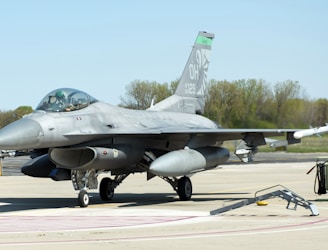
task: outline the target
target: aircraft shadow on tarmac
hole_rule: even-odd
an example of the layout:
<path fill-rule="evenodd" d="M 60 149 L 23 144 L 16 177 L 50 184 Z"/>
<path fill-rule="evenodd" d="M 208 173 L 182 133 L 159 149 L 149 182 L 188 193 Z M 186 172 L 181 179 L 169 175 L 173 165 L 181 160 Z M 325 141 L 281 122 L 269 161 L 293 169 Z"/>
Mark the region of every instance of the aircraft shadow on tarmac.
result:
<path fill-rule="evenodd" d="M 69 207 L 73 207 L 77 205 L 77 201 L 75 199 L 71 198 L 38 198 L 32 197 L 34 198 L 0 198 L 0 203 L 4 203 L 5 204 L 0 204 L 0 213 L 6 212 L 23 211 L 28 210 L 58 208 Z"/>
<path fill-rule="evenodd" d="M 213 201 L 228 200 L 230 201 L 243 199 L 245 198 L 221 198 L 213 197 L 213 195 L 217 196 L 218 195 L 228 195 L 225 193 L 194 193 L 190 201 L 182 201 L 173 193 L 160 193 L 162 194 L 156 193 L 152 194 L 149 193 L 145 194 L 121 194 L 117 195 L 111 203 L 124 203 L 117 207 L 132 207 L 157 205 L 162 204 L 169 203 L 173 203 L 180 204 L 184 202 L 192 204 L 192 202 L 200 202 Z M 248 193 L 229 193 L 229 195 L 235 195 L 246 194 Z"/>
<path fill-rule="evenodd" d="M 107 204 L 111 204 L 117 207 L 134 207 L 166 204 L 175 202 L 177 205 L 182 203 L 174 193 L 157 193 L 135 194 L 129 193 L 119 194 L 121 193 L 116 194 L 112 201 L 108 202 L 103 202 L 99 197 L 98 193 L 90 193 L 90 208 L 94 205 L 104 205 L 105 209 Z M 29 197 L 25 198 L 0 198 L 0 208 L 0 213 L 31 210 L 44 209 L 67 208 L 80 208 L 76 198 L 42 198 Z M 185 204 L 196 202 L 217 201 L 235 201 L 245 199 L 244 197 L 230 197 L 228 196 L 243 195 L 249 193 L 195 193 L 190 201 L 185 201 Z M 221 195 L 226 197 L 219 198 L 220 194 Z"/>

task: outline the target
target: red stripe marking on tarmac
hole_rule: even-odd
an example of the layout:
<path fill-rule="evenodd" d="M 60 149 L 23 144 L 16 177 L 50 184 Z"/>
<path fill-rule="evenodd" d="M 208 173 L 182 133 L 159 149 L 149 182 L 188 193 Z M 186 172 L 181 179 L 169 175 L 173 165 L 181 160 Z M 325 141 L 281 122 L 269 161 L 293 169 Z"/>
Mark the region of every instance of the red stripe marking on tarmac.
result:
<path fill-rule="evenodd" d="M 281 226 L 267 227 L 259 228 L 234 230 L 220 231 L 204 232 L 188 233 L 161 235 L 143 236 L 121 237 L 89 239 L 63 240 L 34 241 L 32 242 L 0 242 L 0 245 L 38 245 L 57 244 L 72 243 L 70 244 L 79 243 L 104 242 L 117 242 L 140 241 L 154 240 L 173 239 L 193 238 L 212 237 L 217 237 L 229 235 L 240 235 L 254 233 L 268 233 L 278 231 L 276 232 L 281 232 L 285 230 L 289 230 L 291 231 L 300 229 L 309 230 L 308 226 L 312 226 L 316 225 L 319 227 L 321 226 L 328 227 L 328 225 L 320 225 L 328 222 L 328 218 L 315 221 Z"/>

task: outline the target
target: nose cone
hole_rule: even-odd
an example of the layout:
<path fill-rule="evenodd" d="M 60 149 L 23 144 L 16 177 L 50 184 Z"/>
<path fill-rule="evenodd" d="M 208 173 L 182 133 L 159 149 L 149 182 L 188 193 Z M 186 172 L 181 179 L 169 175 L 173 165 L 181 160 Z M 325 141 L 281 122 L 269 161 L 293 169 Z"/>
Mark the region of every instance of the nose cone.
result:
<path fill-rule="evenodd" d="M 40 143 L 43 136 L 43 131 L 39 123 L 31 119 L 25 118 L 16 121 L 6 126 L 0 130 L 0 149 L 16 150 L 36 148 Z"/>

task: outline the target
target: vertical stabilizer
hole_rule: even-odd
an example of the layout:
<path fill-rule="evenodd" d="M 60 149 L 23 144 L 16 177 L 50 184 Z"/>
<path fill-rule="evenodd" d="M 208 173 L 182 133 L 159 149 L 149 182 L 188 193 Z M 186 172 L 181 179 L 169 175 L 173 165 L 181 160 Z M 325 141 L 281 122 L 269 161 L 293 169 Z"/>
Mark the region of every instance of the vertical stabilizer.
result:
<path fill-rule="evenodd" d="M 204 109 L 207 80 L 207 74 L 209 63 L 209 57 L 212 41 L 214 37 L 214 34 L 203 32 L 199 32 L 184 70 L 178 84 L 175 94 L 164 100 L 154 105 L 147 110 L 160 111 L 168 111 L 190 113 L 203 113 Z"/>

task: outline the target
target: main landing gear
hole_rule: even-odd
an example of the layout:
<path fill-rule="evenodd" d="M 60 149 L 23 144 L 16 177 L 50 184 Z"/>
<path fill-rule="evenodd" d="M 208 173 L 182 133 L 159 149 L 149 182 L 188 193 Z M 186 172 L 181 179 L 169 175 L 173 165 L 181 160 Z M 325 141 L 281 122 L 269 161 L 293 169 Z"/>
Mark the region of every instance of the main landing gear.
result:
<path fill-rule="evenodd" d="M 185 201 L 190 200 L 192 195 L 192 185 L 191 181 L 189 177 L 183 176 L 185 177 L 183 177 L 179 179 L 178 180 L 177 194 L 179 195 L 180 200 Z"/>
<path fill-rule="evenodd" d="M 100 184 L 99 189 L 100 198 L 104 201 L 108 201 L 112 199 L 114 195 L 114 192 L 116 185 L 112 179 L 105 177 L 107 178 L 103 178 Z"/>
<path fill-rule="evenodd" d="M 184 176 L 178 179 L 179 178 L 173 177 L 168 177 L 158 176 L 170 184 L 172 187 L 177 193 L 180 199 L 180 200 L 185 201 L 190 200 L 192 195 L 192 184 L 190 178 L 186 176 Z"/>

